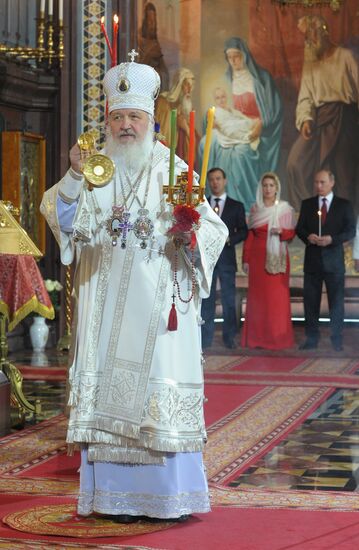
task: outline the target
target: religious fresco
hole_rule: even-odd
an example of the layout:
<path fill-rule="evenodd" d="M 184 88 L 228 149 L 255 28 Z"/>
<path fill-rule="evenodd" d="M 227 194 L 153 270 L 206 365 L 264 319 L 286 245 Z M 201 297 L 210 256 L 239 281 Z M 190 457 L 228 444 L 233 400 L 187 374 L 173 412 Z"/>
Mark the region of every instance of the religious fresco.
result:
<path fill-rule="evenodd" d="M 179 2 L 168 0 L 157 0 L 149 1 L 139 0 L 137 8 L 138 32 L 138 43 L 137 47 L 139 55 L 139 62 L 148 64 L 153 67 L 157 71 L 161 78 L 161 91 L 168 91 L 170 88 L 170 82 L 180 63 L 180 35 L 178 22 L 179 8 Z"/>
<path fill-rule="evenodd" d="M 223 77 L 214 91 L 214 103 L 216 108 L 215 121 L 215 129 L 210 153 L 209 168 L 217 166 L 223 169 L 227 178 L 227 192 L 233 198 L 242 202 L 247 212 L 255 201 L 256 191 L 259 179 L 264 172 L 277 170 L 280 151 L 282 120 L 282 102 L 276 86 L 270 74 L 256 63 L 245 41 L 238 37 L 233 37 L 225 40 L 224 49 Z M 227 92 L 222 82 L 227 83 Z"/>
<path fill-rule="evenodd" d="M 226 10 L 220 0 L 154 0 L 150 2 L 138 0 L 138 27 L 140 33 L 147 14 L 155 8 L 157 25 L 156 38 L 160 48 L 153 47 L 153 52 L 161 53 L 165 78 L 157 109 L 162 131 L 168 141 L 165 108 L 180 106 L 183 116 L 178 121 L 179 134 L 187 135 L 188 108 L 196 109 L 196 127 L 199 140 L 197 167 L 200 170 L 206 111 L 213 104 L 217 108 L 209 166 L 221 166 L 228 175 L 228 195 L 245 202 L 247 212 L 255 199 L 255 192 L 260 175 L 267 170 L 276 170 L 282 183 L 282 198 L 287 199 L 298 212 L 301 200 L 311 195 L 315 171 L 320 167 L 330 168 L 336 176 L 336 191 L 340 195 L 351 199 L 359 212 L 359 182 L 358 113 L 359 5 L 357 0 L 346 0 L 341 3 L 316 2 L 309 6 L 306 2 L 287 3 L 264 0 L 226 0 Z M 190 75 L 191 89 L 182 105 L 183 89 L 179 92 L 181 72 Z M 186 159 L 185 148 L 177 151 Z M 237 71 L 237 64 L 241 62 L 244 70 Z M 154 53 L 152 66 L 159 62 Z"/>

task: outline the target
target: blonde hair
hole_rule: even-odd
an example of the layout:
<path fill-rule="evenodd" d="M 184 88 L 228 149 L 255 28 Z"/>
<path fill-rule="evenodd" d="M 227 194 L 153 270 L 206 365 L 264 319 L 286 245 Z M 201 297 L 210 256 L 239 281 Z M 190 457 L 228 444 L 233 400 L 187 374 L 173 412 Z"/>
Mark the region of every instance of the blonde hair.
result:
<path fill-rule="evenodd" d="M 281 186 L 279 178 L 274 172 L 272 172 L 268 171 L 270 172 L 265 172 L 261 177 L 260 182 L 262 186 L 265 178 L 269 178 L 275 181 L 277 192 L 280 190 Z"/>

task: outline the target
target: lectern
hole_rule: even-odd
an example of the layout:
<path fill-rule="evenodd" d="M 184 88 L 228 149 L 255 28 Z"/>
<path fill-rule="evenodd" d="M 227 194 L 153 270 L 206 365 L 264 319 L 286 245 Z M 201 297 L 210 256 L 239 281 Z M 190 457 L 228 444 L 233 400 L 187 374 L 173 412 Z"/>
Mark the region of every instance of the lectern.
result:
<path fill-rule="evenodd" d="M 0 201 L 0 369 L 9 379 L 11 387 L 11 399 L 18 406 L 20 417 L 23 417 L 26 412 L 33 414 L 40 414 L 40 402 L 30 403 L 23 394 L 22 385 L 22 375 L 15 365 L 9 362 L 7 358 L 8 350 L 6 330 L 11 330 L 32 311 L 49 319 L 54 319 L 54 310 L 43 280 L 34 258 L 43 256 L 40 251 L 31 240 L 27 234 L 14 217 L 16 210 L 11 204 Z"/>

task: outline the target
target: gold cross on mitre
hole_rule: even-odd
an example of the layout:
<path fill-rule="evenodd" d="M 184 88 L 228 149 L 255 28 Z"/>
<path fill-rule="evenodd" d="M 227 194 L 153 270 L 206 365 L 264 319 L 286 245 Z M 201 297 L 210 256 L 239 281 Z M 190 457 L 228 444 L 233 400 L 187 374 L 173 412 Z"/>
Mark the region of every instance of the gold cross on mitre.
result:
<path fill-rule="evenodd" d="M 132 48 L 131 52 L 128 53 L 129 58 L 130 56 L 130 61 L 133 62 L 134 62 L 135 58 L 139 55 L 138 52 L 137 52 L 133 49 Z"/>

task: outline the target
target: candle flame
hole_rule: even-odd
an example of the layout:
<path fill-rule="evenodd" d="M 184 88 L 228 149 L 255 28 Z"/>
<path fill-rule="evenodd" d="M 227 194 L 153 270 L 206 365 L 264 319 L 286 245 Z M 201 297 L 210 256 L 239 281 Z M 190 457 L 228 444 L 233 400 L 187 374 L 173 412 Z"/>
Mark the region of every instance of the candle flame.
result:
<path fill-rule="evenodd" d="M 114 22 L 117 24 L 119 22 L 119 18 L 116 13 L 113 17 Z"/>
<path fill-rule="evenodd" d="M 100 20 L 102 24 L 104 24 L 105 18 L 103 15 Z"/>
<path fill-rule="evenodd" d="M 318 216 L 321 216 L 322 214 L 322 213 L 319 209 L 318 211 Z"/>

